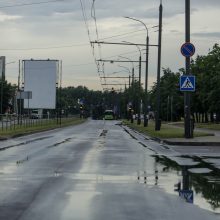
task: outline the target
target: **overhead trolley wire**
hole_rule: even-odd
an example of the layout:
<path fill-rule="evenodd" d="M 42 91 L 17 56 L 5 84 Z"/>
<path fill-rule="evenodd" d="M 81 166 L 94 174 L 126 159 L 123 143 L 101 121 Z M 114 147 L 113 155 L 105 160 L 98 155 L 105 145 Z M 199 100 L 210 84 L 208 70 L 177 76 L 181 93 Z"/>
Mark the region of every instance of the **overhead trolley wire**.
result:
<path fill-rule="evenodd" d="M 58 2 L 62 2 L 66 0 L 52 0 L 50 1 L 45 1 L 39 2 L 27 3 L 23 3 L 10 5 L 0 6 L 0 9 L 5 8 L 21 7 L 25 6 L 36 5 L 37 5 L 49 3 Z"/>
<path fill-rule="evenodd" d="M 87 32 L 88 38 L 89 38 L 89 42 L 91 46 L 92 55 L 93 55 L 95 63 L 97 67 L 98 72 L 97 70 L 100 79 L 100 83 L 101 81 L 99 69 L 99 60 L 98 62 L 95 56 L 95 49 L 93 44 L 91 44 L 92 39 L 91 41 L 91 39 L 89 27 L 87 19 L 87 17 L 84 4 L 82 0 L 80 0 L 81 8 L 84 21 Z M 104 89 L 102 85 L 101 85 L 103 89 Z"/>
<path fill-rule="evenodd" d="M 95 5 L 95 0 L 92 1 L 91 12 L 91 17 L 93 18 L 95 25 L 95 29 L 97 40 L 98 42 L 99 40 L 99 36 L 97 22 L 96 16 Z M 100 70 L 100 69 L 97 71 L 101 72 L 102 72 L 105 77 L 105 75 L 104 62 L 101 62 L 101 69 L 102 67 L 101 71 Z M 102 59 L 102 57 L 101 44 L 98 44 L 99 58 L 100 59 Z"/>

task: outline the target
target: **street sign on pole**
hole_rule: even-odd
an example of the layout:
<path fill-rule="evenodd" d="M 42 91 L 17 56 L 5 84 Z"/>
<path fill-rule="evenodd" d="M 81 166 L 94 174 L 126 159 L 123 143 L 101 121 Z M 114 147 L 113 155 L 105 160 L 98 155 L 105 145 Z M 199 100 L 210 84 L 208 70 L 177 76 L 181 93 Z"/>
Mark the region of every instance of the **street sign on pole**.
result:
<path fill-rule="evenodd" d="M 182 55 L 186 57 L 190 57 L 194 55 L 195 51 L 195 47 L 192 43 L 188 42 L 184 43 L 181 47 L 181 51 Z"/>
<path fill-rule="evenodd" d="M 32 91 L 18 91 L 16 95 L 16 99 L 32 99 Z"/>
<path fill-rule="evenodd" d="M 184 75 L 180 77 L 180 91 L 181 91 L 188 92 L 186 91 L 194 92 L 195 90 L 195 76 L 188 75 Z"/>
<path fill-rule="evenodd" d="M 189 203 L 193 203 L 194 198 L 193 193 L 193 191 L 191 190 L 180 190 L 179 192 L 179 196 L 184 199 L 185 199 L 185 201 Z"/>

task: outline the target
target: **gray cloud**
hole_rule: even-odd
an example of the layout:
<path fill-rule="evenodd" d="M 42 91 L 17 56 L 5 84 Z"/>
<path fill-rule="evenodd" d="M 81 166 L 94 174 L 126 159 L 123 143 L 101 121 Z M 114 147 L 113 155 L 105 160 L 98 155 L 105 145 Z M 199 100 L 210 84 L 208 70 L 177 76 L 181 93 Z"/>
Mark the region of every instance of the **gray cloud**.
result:
<path fill-rule="evenodd" d="M 113 1 L 105 0 L 95 0 L 96 15 L 98 19 L 116 17 L 129 16 L 139 18 L 158 19 L 158 14 L 159 0 L 137 0 L 139 1 L 131 0 L 111 0 Z M 61 2 L 57 2 L 39 5 L 29 6 L 10 8 L 0 8 L 0 12 L 2 12 L 11 15 L 18 15 L 23 16 L 25 21 L 29 22 L 33 19 L 42 17 L 44 19 L 47 17 L 51 17 L 55 13 L 72 13 L 75 20 L 82 20 L 82 15 L 80 1 L 78 0 L 66 0 Z M 179 14 L 184 14 L 184 0 L 177 0 L 173 1 L 167 0 L 163 0 L 164 12 L 164 18 L 168 18 L 173 17 Z M 200 8 L 207 7 L 213 7 L 220 6 L 220 0 L 213 0 L 209 1 L 203 0 L 193 0 L 191 6 L 192 4 L 192 12 L 194 12 Z M 85 7 L 88 18 L 91 18 L 91 1 L 85 0 Z M 6 4 L 0 3 L 0 6 Z"/>
<path fill-rule="evenodd" d="M 66 0 L 47 4 L 10 8 L 0 8 L 0 14 L 1 32 L 0 39 L 4 48 L 27 48 L 46 47 L 78 44 L 88 42 L 87 30 L 84 23 L 81 9 L 80 0 Z M 129 32 L 138 28 L 142 29 L 144 25 L 121 18 L 124 16 L 130 16 L 142 20 L 148 25 L 153 25 L 158 23 L 158 9 L 160 0 L 95 0 L 96 15 L 99 33 L 99 37 L 112 36 Z M 72 80 L 67 84 L 75 84 L 73 71 L 85 76 L 85 80 L 76 83 L 86 85 L 91 85 L 91 82 L 86 79 L 88 73 L 92 74 L 97 77 L 96 70 L 92 71 L 90 67 L 65 68 L 65 66 L 80 63 L 84 63 L 85 60 L 90 62 L 94 61 L 89 46 L 74 47 L 59 49 L 21 51 L 11 50 L 2 51 L 8 60 L 16 60 L 30 57 L 43 59 L 44 58 L 52 57 L 64 60 L 64 73 L 66 82 L 69 76 Z M 163 0 L 164 11 L 163 15 L 164 19 L 164 31 L 166 35 L 166 43 L 164 47 L 164 54 L 169 54 L 169 56 L 164 56 L 162 60 L 167 66 L 178 69 L 182 64 L 182 57 L 177 55 L 179 52 L 179 46 L 182 42 L 184 27 L 183 20 L 184 22 L 185 4 L 185 0 Z M 195 32 L 191 36 L 195 36 L 198 43 L 202 40 L 202 45 L 198 50 L 205 50 L 213 45 L 220 38 L 220 33 L 217 25 L 218 11 L 220 4 L 220 0 L 191 0 L 191 12 L 194 13 L 200 12 L 193 23 Z M 92 0 L 82 0 L 85 4 L 86 13 L 89 20 L 88 25 L 93 39 L 96 35 L 94 22 L 91 17 L 91 6 Z M 106 57 L 127 52 L 127 48 L 102 46 L 102 54 Z M 123 40 L 135 42 L 141 41 L 145 39 L 145 30 L 134 35 L 125 35 Z M 12 4 L 26 2 L 38 2 L 38 0 L 0 0 L 0 7 L 6 4 Z M 211 14 L 213 8 L 216 15 L 216 20 L 215 25 L 212 20 L 205 17 L 204 12 L 206 7 Z M 152 50 L 151 55 L 151 60 L 153 63 L 157 56 L 156 51 Z M 157 39 L 157 33 L 151 32 L 151 40 Z M 155 72 L 154 66 L 157 64 L 151 64 L 149 72 Z M 10 73 L 16 77 L 17 70 Z M 112 67 L 107 67 L 106 72 L 110 71 Z M 126 54 L 130 57 L 133 54 Z M 96 86 L 94 81 L 93 89 Z M 202 32 L 203 28 L 207 32 Z M 97 79 L 97 86 L 99 84 Z"/>
<path fill-rule="evenodd" d="M 212 7 L 213 8 L 217 6 L 220 6 L 220 1 L 218 0 L 192 0 L 191 2 L 191 6 L 194 7 L 206 7 L 204 6 L 208 7 Z"/>
<path fill-rule="evenodd" d="M 193 36 L 205 38 L 218 38 L 219 40 L 220 36 L 220 32 L 199 32 L 195 33 L 192 33 Z"/>

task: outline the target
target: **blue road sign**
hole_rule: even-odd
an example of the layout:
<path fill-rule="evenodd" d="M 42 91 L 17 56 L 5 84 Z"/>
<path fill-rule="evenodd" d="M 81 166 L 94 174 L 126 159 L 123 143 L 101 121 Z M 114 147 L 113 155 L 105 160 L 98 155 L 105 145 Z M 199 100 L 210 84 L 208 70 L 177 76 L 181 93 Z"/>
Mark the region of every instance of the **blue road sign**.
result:
<path fill-rule="evenodd" d="M 194 92 L 195 90 L 195 76 L 189 75 L 184 75 L 180 77 L 180 91 L 189 91 Z"/>
<path fill-rule="evenodd" d="M 192 43 L 186 42 L 188 43 L 184 43 L 181 47 L 181 51 L 182 55 L 186 57 L 190 57 L 194 55 L 195 51 L 195 47 Z"/>
<path fill-rule="evenodd" d="M 184 199 L 185 199 L 185 201 L 189 203 L 193 203 L 194 198 L 193 191 L 191 190 L 180 190 L 179 192 L 179 196 Z"/>

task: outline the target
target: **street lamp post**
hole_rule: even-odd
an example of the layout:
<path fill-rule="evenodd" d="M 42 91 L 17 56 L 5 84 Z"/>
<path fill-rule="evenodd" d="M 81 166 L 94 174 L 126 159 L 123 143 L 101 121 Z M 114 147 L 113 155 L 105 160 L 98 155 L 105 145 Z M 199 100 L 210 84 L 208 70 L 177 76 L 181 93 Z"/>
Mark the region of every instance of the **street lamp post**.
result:
<path fill-rule="evenodd" d="M 130 58 L 122 56 L 120 56 L 118 57 L 124 58 L 130 61 L 132 65 L 132 75 L 131 84 L 132 88 L 131 86 L 132 90 L 132 109 L 131 112 L 132 110 L 131 115 L 131 123 L 133 123 L 133 116 L 134 102 L 134 64 L 132 60 Z"/>
<path fill-rule="evenodd" d="M 139 46 L 136 45 L 137 49 L 138 47 L 139 53 L 139 88 L 138 103 L 138 113 L 137 124 L 140 125 L 141 123 L 141 97 L 140 99 L 141 91 L 141 64 L 142 60 L 141 53 L 141 48 L 140 50 Z"/>
<path fill-rule="evenodd" d="M 147 32 L 146 43 L 146 61 L 145 78 L 145 97 L 144 114 L 144 127 L 147 127 L 148 125 L 148 117 L 147 119 L 148 111 L 148 93 L 147 95 L 148 87 L 148 78 L 149 56 L 149 32 L 147 27 L 145 23 L 140 20 L 130 17 L 126 17 L 128 16 L 124 17 L 138 22 L 139 22 L 144 25 L 145 28 Z"/>
<path fill-rule="evenodd" d="M 119 65 L 118 64 L 119 67 L 124 68 L 125 71 L 129 73 L 129 78 L 128 76 L 129 80 L 129 87 L 130 89 L 131 81 L 130 83 L 131 76 L 130 75 L 131 73 L 129 68 L 125 66 Z"/>
<path fill-rule="evenodd" d="M 139 46 L 135 44 L 134 44 L 137 48 L 139 51 L 139 89 L 138 104 L 138 113 L 137 124 L 140 125 L 141 123 L 141 101 L 140 97 L 141 93 L 141 64 L 142 60 L 141 55 L 141 50 Z M 130 43 L 132 46 L 132 43 L 131 42 L 123 41 L 126 43 Z"/>
<path fill-rule="evenodd" d="M 159 8 L 159 25 L 158 42 L 158 58 L 157 75 L 157 101 L 156 106 L 155 119 L 155 131 L 159 131 L 161 127 L 160 112 L 160 80 L 161 62 L 161 50 L 162 32 L 162 13 L 163 11 L 162 0 L 161 0 Z"/>
<path fill-rule="evenodd" d="M 132 85 L 134 82 L 134 63 L 130 58 L 122 56 L 118 56 L 125 59 L 126 59 L 130 61 L 132 65 Z"/>
<path fill-rule="evenodd" d="M 141 51 L 139 47 L 137 45 L 137 49 L 138 48 L 140 53 L 139 58 L 139 96 L 138 101 L 139 99 L 138 104 L 138 115 L 137 124 L 140 125 L 141 123 L 141 102 L 140 98 L 141 92 Z"/>
<path fill-rule="evenodd" d="M 118 66 L 125 69 L 125 71 L 129 73 L 130 74 L 131 73 L 129 68 L 125 66 L 119 65 Z"/>

